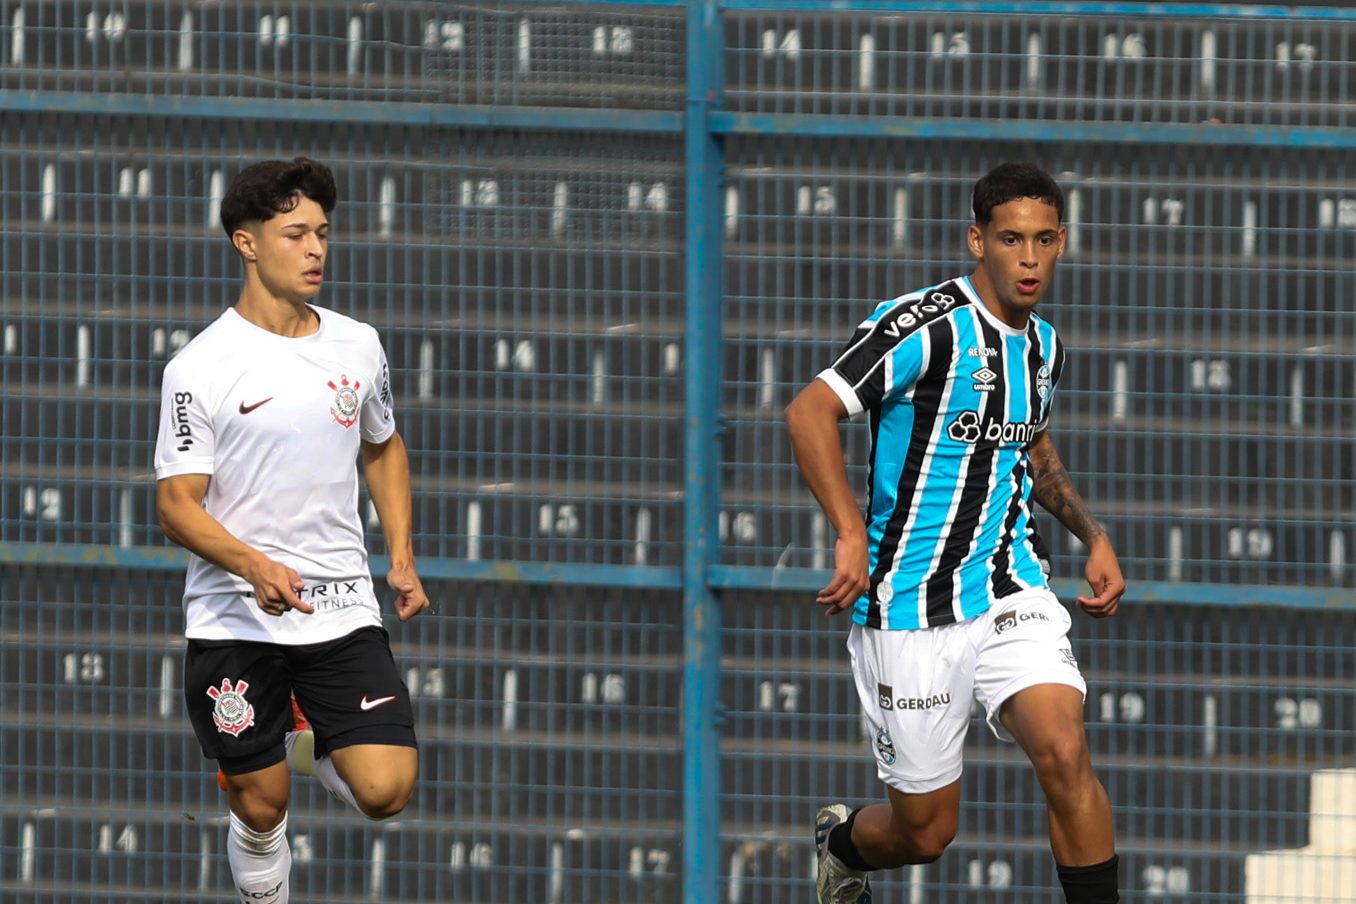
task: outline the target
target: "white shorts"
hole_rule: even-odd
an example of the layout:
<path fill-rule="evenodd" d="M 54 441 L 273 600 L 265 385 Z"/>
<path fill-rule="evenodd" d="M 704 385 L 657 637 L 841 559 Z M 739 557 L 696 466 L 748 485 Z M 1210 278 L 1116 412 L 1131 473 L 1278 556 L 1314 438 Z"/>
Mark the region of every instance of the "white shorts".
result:
<path fill-rule="evenodd" d="M 880 780 L 904 793 L 925 793 L 949 785 L 961 776 L 964 739 L 969 725 L 972 698 L 984 708 L 989 726 L 1000 740 L 1013 741 L 999 721 L 1000 706 L 1019 691 L 1040 684 L 1067 684 L 1086 696 L 1086 686 L 1067 638 L 1072 619 L 1049 589 L 1027 590 L 1000 600 L 991 610 L 960 623 L 917 630 L 879 630 L 854 624 L 847 641 L 854 677 L 870 732 Z"/>

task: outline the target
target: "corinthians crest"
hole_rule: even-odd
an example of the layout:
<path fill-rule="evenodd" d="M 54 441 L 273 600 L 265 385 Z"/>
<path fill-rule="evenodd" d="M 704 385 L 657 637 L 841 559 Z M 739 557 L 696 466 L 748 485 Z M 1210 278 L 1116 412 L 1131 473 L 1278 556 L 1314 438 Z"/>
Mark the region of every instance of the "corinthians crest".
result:
<path fill-rule="evenodd" d="M 219 731 L 238 737 L 245 730 L 254 724 L 255 708 L 245 699 L 244 694 L 249 687 L 247 682 L 241 681 L 233 686 L 231 679 L 227 678 L 222 680 L 220 688 L 210 686 L 205 693 L 215 701 L 213 712 L 213 720 Z"/>
<path fill-rule="evenodd" d="M 339 385 L 332 381 L 327 381 L 329 387 L 335 391 L 335 398 L 330 410 L 335 422 L 348 429 L 357 421 L 360 403 L 358 392 L 361 383 L 355 380 L 351 385 L 346 375 L 342 375 Z"/>

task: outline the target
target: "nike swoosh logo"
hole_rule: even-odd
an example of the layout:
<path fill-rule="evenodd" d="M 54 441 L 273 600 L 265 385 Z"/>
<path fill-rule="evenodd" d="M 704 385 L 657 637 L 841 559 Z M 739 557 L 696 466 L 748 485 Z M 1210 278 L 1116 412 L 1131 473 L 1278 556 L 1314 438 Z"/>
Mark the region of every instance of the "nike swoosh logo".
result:
<path fill-rule="evenodd" d="M 269 397 L 261 401 L 248 406 L 242 401 L 239 406 L 239 413 L 243 415 L 250 413 L 273 399 L 273 397 Z"/>
<path fill-rule="evenodd" d="M 396 699 L 395 695 L 369 700 L 365 694 L 360 702 L 360 709 L 363 711 L 368 711 Z"/>

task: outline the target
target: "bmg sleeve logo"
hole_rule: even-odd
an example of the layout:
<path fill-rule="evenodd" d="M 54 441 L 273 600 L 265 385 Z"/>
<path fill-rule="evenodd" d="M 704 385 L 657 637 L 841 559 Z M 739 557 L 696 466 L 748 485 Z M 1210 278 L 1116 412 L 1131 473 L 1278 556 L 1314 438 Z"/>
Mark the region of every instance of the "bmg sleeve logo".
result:
<path fill-rule="evenodd" d="M 172 420 L 174 435 L 179 441 L 177 452 L 188 452 L 194 442 L 188 412 L 188 407 L 193 401 L 192 393 L 185 391 L 174 392 L 173 401 L 174 407 Z"/>

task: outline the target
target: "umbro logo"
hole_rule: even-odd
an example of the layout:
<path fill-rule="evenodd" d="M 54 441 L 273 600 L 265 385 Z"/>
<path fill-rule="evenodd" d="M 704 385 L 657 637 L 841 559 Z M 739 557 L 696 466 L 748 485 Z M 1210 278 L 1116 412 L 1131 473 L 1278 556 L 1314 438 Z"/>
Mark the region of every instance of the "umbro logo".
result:
<path fill-rule="evenodd" d="M 978 392 L 994 391 L 995 387 L 994 381 L 996 380 L 998 375 L 987 367 L 984 367 L 972 374 L 973 384 L 973 389 Z"/>
<path fill-rule="evenodd" d="M 382 697 L 370 700 L 364 695 L 360 702 L 360 709 L 365 712 L 392 701 L 396 699 L 395 695 Z"/>
<path fill-rule="evenodd" d="M 243 401 L 239 404 L 239 412 L 242 416 L 250 413 L 273 399 L 273 397 L 268 397 L 268 398 L 250 405 L 246 405 Z"/>

